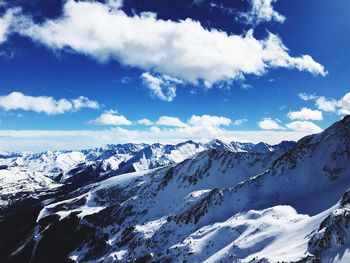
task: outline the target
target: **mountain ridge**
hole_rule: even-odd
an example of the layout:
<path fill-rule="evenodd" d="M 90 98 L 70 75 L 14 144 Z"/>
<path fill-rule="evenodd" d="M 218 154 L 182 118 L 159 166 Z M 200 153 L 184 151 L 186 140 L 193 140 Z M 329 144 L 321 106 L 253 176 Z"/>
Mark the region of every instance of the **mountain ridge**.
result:
<path fill-rule="evenodd" d="M 263 152 L 278 151 L 287 145 L 284 142 L 279 145 L 271 146 L 248 143 L 236 143 L 238 142 L 225 143 L 219 140 L 214 140 L 206 144 L 198 143 L 192 141 L 188 141 L 174 145 L 166 144 L 134 144 L 130 143 L 126 144 L 106 145 L 104 147 L 78 151 L 47 151 L 39 153 L 7 153 L 4 158 L 0 158 L 0 180 L 3 184 L 3 190 L 0 189 L 0 198 L 7 193 L 30 192 L 52 188 L 69 183 L 80 184 L 90 183 L 120 174 L 137 171 L 141 171 L 180 162 L 198 153 L 212 148 L 237 152 Z M 288 142 L 287 147 L 292 147 L 293 142 Z M 13 189 L 7 192 L 6 189 Z M 6 202 L 3 199 L 3 206 Z"/>

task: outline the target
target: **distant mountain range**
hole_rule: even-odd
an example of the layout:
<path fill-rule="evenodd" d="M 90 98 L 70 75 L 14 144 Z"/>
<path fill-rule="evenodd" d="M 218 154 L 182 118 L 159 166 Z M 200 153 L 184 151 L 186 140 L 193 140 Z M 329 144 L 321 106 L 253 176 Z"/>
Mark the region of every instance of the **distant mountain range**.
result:
<path fill-rule="evenodd" d="M 35 153 L 2 153 L 0 167 L 0 261 L 5 262 L 350 262 L 350 160 L 350 116 L 347 116 L 321 133 L 305 137 L 297 142 L 283 142 L 277 145 L 214 141 L 205 144 L 189 141 L 175 145 L 149 144 L 134 144 L 112 145 L 91 150 Z"/>
<path fill-rule="evenodd" d="M 1 185 L 0 192 L 0 206 L 4 206 L 9 202 L 13 202 L 15 198 L 8 198 L 8 194 L 29 195 L 36 191 L 55 188 L 59 187 L 63 184 L 70 183 L 86 184 L 120 174 L 138 171 L 142 171 L 180 162 L 200 152 L 210 149 L 217 149 L 223 151 L 259 153 L 281 152 L 293 146 L 296 142 L 285 141 L 277 145 L 272 146 L 264 143 L 255 144 L 251 143 L 241 143 L 237 142 L 225 143 L 219 140 L 214 140 L 205 144 L 188 141 L 174 145 L 151 144 L 134 144 L 130 143 L 126 144 L 108 145 L 104 147 L 77 151 L 49 151 L 38 153 L 31 153 L 25 152 L 21 153 L 7 152 L 0 153 L 0 181 Z"/>

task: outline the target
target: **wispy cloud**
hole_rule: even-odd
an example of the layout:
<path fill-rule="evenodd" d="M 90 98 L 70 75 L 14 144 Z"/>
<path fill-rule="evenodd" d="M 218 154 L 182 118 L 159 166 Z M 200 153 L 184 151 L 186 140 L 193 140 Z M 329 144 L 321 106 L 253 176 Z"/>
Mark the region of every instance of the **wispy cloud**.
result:
<path fill-rule="evenodd" d="M 308 101 L 312 100 L 317 99 L 317 96 L 314 94 L 299 93 L 298 95 L 301 99 L 305 101 Z"/>

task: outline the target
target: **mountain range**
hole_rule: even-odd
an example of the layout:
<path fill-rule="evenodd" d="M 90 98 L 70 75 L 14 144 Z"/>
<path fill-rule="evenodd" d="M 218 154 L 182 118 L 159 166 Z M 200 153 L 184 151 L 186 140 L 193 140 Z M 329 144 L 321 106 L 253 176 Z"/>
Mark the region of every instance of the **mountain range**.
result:
<path fill-rule="evenodd" d="M 77 151 L 63 151 L 36 153 L 2 153 L 0 157 L 0 259 L 4 262 L 350 262 L 350 138 L 350 116 L 346 116 L 323 132 L 305 137 L 297 142 L 285 141 L 277 145 L 232 142 L 227 144 L 217 139 L 205 144 L 189 141 L 175 145 L 150 144 L 136 144 L 110 145 L 100 148 Z"/>
<path fill-rule="evenodd" d="M 151 144 L 134 144 L 130 143 L 126 144 L 108 145 L 104 147 L 77 151 L 47 151 L 38 153 L 20 152 L 4 152 L 0 154 L 0 180 L 1 184 L 0 193 L 0 206 L 4 206 L 9 202 L 13 202 L 15 198 L 9 198 L 9 195 L 35 195 L 35 191 L 40 191 L 57 188 L 68 183 L 73 183 L 77 185 L 86 184 L 113 176 L 131 172 L 142 171 L 172 164 L 180 162 L 200 152 L 210 149 L 217 149 L 222 151 L 243 152 L 259 153 L 280 152 L 292 146 L 295 142 L 285 141 L 277 145 L 272 146 L 264 143 L 252 144 L 254 143 L 241 143 L 237 142 L 225 143 L 219 140 L 213 140 L 205 144 L 188 141 L 174 145 Z"/>

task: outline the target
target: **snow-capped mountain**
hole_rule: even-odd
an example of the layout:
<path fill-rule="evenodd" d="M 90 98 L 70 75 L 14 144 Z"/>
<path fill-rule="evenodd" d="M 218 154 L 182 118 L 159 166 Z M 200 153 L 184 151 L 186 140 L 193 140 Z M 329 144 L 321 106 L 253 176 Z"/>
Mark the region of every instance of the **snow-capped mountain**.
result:
<path fill-rule="evenodd" d="M 61 177 L 80 164 L 94 164 L 99 161 L 103 170 L 113 170 L 122 169 L 123 172 L 127 170 L 138 171 L 180 162 L 190 157 L 199 152 L 209 149 L 228 150 L 234 152 L 241 152 L 264 153 L 275 151 L 286 151 L 296 143 L 292 142 L 283 142 L 280 144 L 272 146 L 262 142 L 257 144 L 236 142 L 226 143 L 219 140 L 214 140 L 205 144 L 188 141 L 174 145 L 150 144 L 126 144 L 108 145 L 104 147 L 77 151 L 49 151 L 38 153 L 32 153 L 26 152 L 20 153 L 4 152 L 0 154 L 0 165 L 12 167 L 18 166 L 28 168 L 29 170 L 42 173 L 51 178 Z"/>
<path fill-rule="evenodd" d="M 239 142 L 225 143 L 218 140 L 214 140 L 206 144 L 198 143 L 192 141 L 188 141 L 174 145 L 150 144 L 126 144 L 108 145 L 104 147 L 77 151 L 49 151 L 38 153 L 18 153 L 4 152 L 0 157 L 0 181 L 2 185 L 0 192 L 0 207 L 3 207 L 25 196 L 34 196 L 38 192 L 56 188 L 69 183 L 74 183 L 78 186 L 87 184 L 113 176 L 129 172 L 142 171 L 180 162 L 200 152 L 210 149 L 228 150 L 234 152 L 270 152 L 278 149 L 273 147 L 283 147 L 284 142 L 276 146 L 270 146 L 266 144 L 238 143 Z M 289 142 L 288 147 L 290 148 L 295 142 Z"/>
<path fill-rule="evenodd" d="M 112 157 L 115 153 L 100 159 L 96 155 L 90 165 L 80 164 L 68 172 L 69 177 L 79 174 L 98 176 L 109 175 L 78 188 L 60 181 L 63 186 L 57 186 L 54 191 L 44 192 L 34 198 L 22 199 L 3 210 L 0 228 L 7 228 L 6 233 L 0 234 L 0 244 L 4 244 L 0 256 L 10 262 L 217 262 L 346 262 L 350 261 L 349 238 L 350 136 L 350 116 L 347 116 L 321 133 L 305 137 L 296 143 L 284 142 L 279 145 L 226 143 L 216 140 L 204 145 L 191 142 L 173 146 L 165 145 L 143 145 L 128 159 L 120 162 L 117 169 L 103 168 L 103 161 Z"/>

